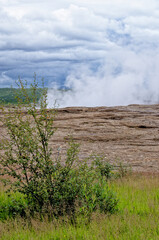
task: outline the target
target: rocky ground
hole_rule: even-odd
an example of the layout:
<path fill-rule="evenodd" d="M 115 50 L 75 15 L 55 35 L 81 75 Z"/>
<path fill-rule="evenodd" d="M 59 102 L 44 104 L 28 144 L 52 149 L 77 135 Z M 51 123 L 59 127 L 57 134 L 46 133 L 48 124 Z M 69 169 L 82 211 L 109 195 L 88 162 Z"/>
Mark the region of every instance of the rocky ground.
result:
<path fill-rule="evenodd" d="M 131 166 L 133 171 L 146 172 L 151 172 L 155 173 L 159 172 L 159 105 L 130 105 L 123 107 L 98 107 L 94 108 L 80 107 L 74 107 L 59 109 L 58 114 L 55 120 L 55 126 L 58 128 L 50 143 L 57 155 L 59 150 L 64 156 L 66 148 L 66 143 L 65 139 L 68 139 L 70 135 L 78 142 L 80 143 L 80 160 L 93 153 L 100 154 L 104 154 L 107 160 L 116 164 L 122 163 Z M 1 124 L 0 130 L 4 135 L 5 131 Z M 1 134 L 0 138 L 2 138 Z"/>

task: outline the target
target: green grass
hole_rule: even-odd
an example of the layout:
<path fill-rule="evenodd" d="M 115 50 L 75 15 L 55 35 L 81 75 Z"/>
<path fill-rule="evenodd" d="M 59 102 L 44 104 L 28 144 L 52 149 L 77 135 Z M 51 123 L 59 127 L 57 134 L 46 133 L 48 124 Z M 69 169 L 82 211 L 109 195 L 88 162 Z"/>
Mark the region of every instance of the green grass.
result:
<path fill-rule="evenodd" d="M 124 181 L 114 183 L 114 189 L 118 194 L 120 201 L 120 207 L 121 211 L 127 211 L 131 214 L 137 214 L 141 216 L 144 216 L 152 213 L 155 214 L 159 215 L 159 185 L 158 181 L 159 179 L 155 177 L 155 178 L 146 177 L 142 178 L 138 177 L 137 179 L 128 178 L 126 182 L 122 182 Z"/>
<path fill-rule="evenodd" d="M 85 225 L 85 219 L 81 219 L 76 226 L 69 224 L 65 218 L 65 222 L 61 220 L 54 220 L 54 222 L 48 222 L 47 220 L 42 222 L 36 219 L 31 220 L 32 224 L 30 225 L 26 220 L 19 218 L 5 222 L 0 222 L 0 239 L 6 240 L 10 239 L 21 240 L 72 240 L 76 239 L 79 240 L 115 240 L 155 240 L 159 239 L 159 177 L 145 176 L 131 176 L 131 177 L 115 180 L 109 183 L 116 193 L 119 199 L 119 212 L 113 215 L 104 215 L 97 213 L 93 215 L 91 223 L 89 225 Z"/>

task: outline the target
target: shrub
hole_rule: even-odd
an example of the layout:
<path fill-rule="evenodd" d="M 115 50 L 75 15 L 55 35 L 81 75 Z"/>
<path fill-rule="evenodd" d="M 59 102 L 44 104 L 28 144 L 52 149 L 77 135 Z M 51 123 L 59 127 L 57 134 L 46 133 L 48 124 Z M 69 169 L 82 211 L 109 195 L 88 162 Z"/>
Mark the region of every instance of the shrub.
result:
<path fill-rule="evenodd" d="M 112 177 L 112 173 L 113 167 L 109 162 L 105 160 L 103 156 L 96 155 L 92 157 L 94 158 L 93 163 L 99 172 L 101 176 L 107 178 L 105 179 L 110 179 Z"/>
<path fill-rule="evenodd" d="M 13 218 L 18 216 L 25 217 L 26 215 L 27 203 L 23 195 L 17 192 L 18 193 L 13 193 L 8 195 L 7 193 L 1 193 L 0 196 L 0 220 L 5 220 L 9 218 Z"/>
<path fill-rule="evenodd" d="M 52 155 L 52 150 L 48 143 L 56 130 L 53 124 L 56 112 L 54 109 L 50 110 L 47 109 L 47 89 L 43 88 L 42 97 L 37 107 L 37 98 L 38 84 L 35 75 L 34 82 L 29 89 L 29 96 L 27 86 L 19 78 L 19 86 L 22 94 L 18 97 L 18 104 L 14 111 L 11 109 L 5 121 L 5 125 L 7 129 L 9 139 L 5 139 L 1 146 L 5 151 L 0 160 L 0 169 L 1 175 L 6 176 L 6 181 L 9 175 L 11 177 L 8 181 L 10 188 L 23 194 L 27 200 L 30 213 L 32 215 L 37 212 L 42 216 L 47 214 L 49 218 L 67 215 L 73 219 L 80 214 L 91 216 L 92 212 L 98 210 L 102 212 L 108 212 L 113 213 L 117 208 L 117 200 L 114 194 L 108 188 L 106 179 L 110 177 L 111 167 L 97 159 L 94 166 L 89 166 L 87 161 L 80 162 L 78 159 L 79 145 L 72 140 L 69 143 L 69 147 L 67 151 L 65 162 L 62 162 L 60 156 L 54 159 Z"/>

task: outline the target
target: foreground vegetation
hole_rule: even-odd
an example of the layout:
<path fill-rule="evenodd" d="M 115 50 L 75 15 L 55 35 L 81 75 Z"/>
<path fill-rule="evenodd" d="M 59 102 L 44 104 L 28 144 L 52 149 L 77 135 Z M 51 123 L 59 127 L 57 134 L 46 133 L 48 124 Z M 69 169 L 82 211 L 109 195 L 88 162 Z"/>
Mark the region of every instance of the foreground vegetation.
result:
<path fill-rule="evenodd" d="M 103 158 L 98 156 L 90 156 L 92 162 L 91 166 L 86 158 L 82 161 L 78 161 L 79 144 L 70 139 L 68 143 L 68 148 L 66 152 L 65 159 L 61 160 L 60 152 L 58 156 L 53 156 L 51 147 L 48 142 L 54 134 L 55 130 L 54 125 L 54 120 L 56 112 L 54 109 L 47 110 L 47 89 L 44 87 L 39 103 L 38 100 L 38 83 L 35 76 L 34 81 L 29 90 L 29 95 L 27 86 L 19 78 L 20 95 L 17 97 L 18 103 L 15 109 L 5 113 L 5 118 L 2 123 L 7 129 L 7 135 L 0 144 L 1 149 L 3 150 L 0 159 L 0 175 L 3 176 L 3 182 L 8 185 L 8 190 L 16 192 L 22 195 L 25 201 L 25 205 L 13 198 L 13 206 L 9 207 L 2 202 L 1 207 L 1 219 L 5 218 L 6 214 L 11 217 L 14 213 L 24 217 L 28 215 L 31 217 L 38 213 L 41 219 L 47 216 L 49 219 L 58 218 L 62 216 L 68 216 L 72 223 L 76 223 L 78 216 L 84 216 L 89 222 L 93 212 L 98 211 L 105 213 L 113 213 L 117 211 L 118 200 L 115 194 L 109 187 L 107 183 L 111 171 L 111 167 L 109 163 L 105 162 Z M 23 105 L 25 103 L 25 115 Z M 6 111 L 3 107 L 1 111 Z"/>
<path fill-rule="evenodd" d="M 116 239 L 119 240 L 155 240 L 159 239 L 159 177 L 147 176 L 140 176 L 131 176 L 109 181 L 109 183 L 116 193 L 119 199 L 119 211 L 115 214 L 111 215 L 107 215 L 97 212 L 93 215 L 89 224 L 86 224 L 84 217 L 81 217 L 76 225 L 70 223 L 67 217 L 61 219 L 50 221 L 47 220 L 43 221 L 32 219 L 30 225 L 27 220 L 20 218 L 9 220 L 4 222 L 0 222 L 0 239 L 7 240 L 7 239 L 34 240 L 54 240 L 74 240 L 72 239 L 81 240 L 98 240 L 96 239 L 105 240 L 105 239 L 112 240 Z"/>

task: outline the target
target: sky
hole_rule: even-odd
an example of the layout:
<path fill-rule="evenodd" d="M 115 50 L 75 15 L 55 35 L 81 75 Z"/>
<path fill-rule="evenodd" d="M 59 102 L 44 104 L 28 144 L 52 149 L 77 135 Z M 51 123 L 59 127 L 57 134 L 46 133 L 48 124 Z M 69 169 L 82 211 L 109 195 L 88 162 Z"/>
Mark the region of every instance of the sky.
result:
<path fill-rule="evenodd" d="M 56 1 L 48 0 L 43 1 L 39 0 L 0 0 L 0 87 L 8 87 L 15 85 L 15 81 L 20 77 L 31 83 L 35 71 L 38 79 L 44 78 L 45 83 L 49 88 L 48 101 L 49 107 L 53 107 L 55 98 L 60 106 L 112 106 L 119 105 L 157 103 L 159 102 L 159 0 L 153 0 L 60 0 Z M 56 88 L 67 88 L 72 90 L 61 93 L 54 90 Z"/>

